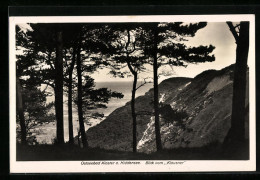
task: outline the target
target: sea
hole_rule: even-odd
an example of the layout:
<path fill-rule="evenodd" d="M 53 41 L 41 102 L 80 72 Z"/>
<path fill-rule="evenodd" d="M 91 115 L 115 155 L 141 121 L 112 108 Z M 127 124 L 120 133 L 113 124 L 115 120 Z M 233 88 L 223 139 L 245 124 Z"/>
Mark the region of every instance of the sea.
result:
<path fill-rule="evenodd" d="M 122 99 L 112 98 L 107 105 L 107 108 L 103 109 L 105 108 L 94 110 L 97 112 L 101 112 L 106 116 L 102 119 L 88 119 L 85 123 L 85 131 L 86 131 L 91 127 L 95 126 L 101 122 L 111 113 L 116 109 L 123 106 L 128 102 L 131 100 L 132 85 L 132 81 L 116 81 L 114 82 L 96 82 L 96 86 L 95 87 L 96 89 L 101 88 L 107 88 L 113 91 L 121 92 L 124 96 Z M 53 143 L 56 136 L 56 122 L 48 122 L 50 123 L 45 123 L 37 127 L 36 130 L 37 133 L 34 133 L 39 144 L 51 144 Z M 66 143 L 69 139 L 68 118 L 68 116 L 67 98 L 65 95 L 64 97 L 64 114 L 63 112 L 64 118 L 64 139 Z M 78 135 L 79 128 L 79 124 L 77 110 L 76 108 L 73 108 L 73 129 L 74 137 Z M 136 97 L 144 95 L 147 91 L 153 87 L 152 83 L 147 83 L 136 91 Z M 48 97 L 47 102 L 55 101 L 53 95 L 52 97 Z M 139 86 L 141 82 L 138 82 Z"/>

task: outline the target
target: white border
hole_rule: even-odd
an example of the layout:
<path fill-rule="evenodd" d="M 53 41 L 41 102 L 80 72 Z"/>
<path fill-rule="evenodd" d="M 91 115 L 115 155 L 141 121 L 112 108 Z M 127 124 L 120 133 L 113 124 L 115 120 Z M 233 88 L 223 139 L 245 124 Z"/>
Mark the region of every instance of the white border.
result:
<path fill-rule="evenodd" d="M 177 15 L 171 16 L 167 15 L 159 16 L 70 16 L 20 17 L 9 17 L 9 79 L 10 121 L 10 173 L 46 173 L 91 172 L 197 172 L 220 171 L 256 171 L 256 133 L 255 129 L 256 125 L 255 88 L 255 16 L 246 14 L 244 15 Z M 185 160 L 183 164 L 173 165 L 146 165 L 144 161 L 137 161 L 141 163 L 137 165 L 81 165 L 81 161 L 16 161 L 16 97 L 16 85 L 15 52 L 15 25 L 23 23 L 60 23 L 71 22 L 75 23 L 84 22 L 175 22 L 173 21 L 190 22 L 197 22 L 201 21 L 214 22 L 220 22 L 231 21 L 235 22 L 244 21 L 250 21 L 250 42 L 249 57 L 248 64 L 250 71 L 249 83 L 250 119 L 250 160 L 234 160 L 236 161 L 228 160 L 207 161 L 203 160 L 198 161 L 190 160 Z M 171 161 L 174 162 L 182 162 L 184 161 Z M 112 161 L 115 162 L 122 162 L 120 161 Z"/>

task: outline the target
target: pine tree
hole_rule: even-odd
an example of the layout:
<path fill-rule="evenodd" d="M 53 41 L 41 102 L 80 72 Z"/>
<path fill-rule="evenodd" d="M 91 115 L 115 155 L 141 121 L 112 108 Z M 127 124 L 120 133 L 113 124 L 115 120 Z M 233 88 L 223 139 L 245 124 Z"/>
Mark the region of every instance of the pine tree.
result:
<path fill-rule="evenodd" d="M 33 51 L 27 34 L 18 26 L 16 26 L 16 47 L 17 51 L 16 72 L 17 80 L 16 78 L 17 92 L 17 108 L 20 121 L 21 143 L 23 144 L 32 143 L 31 140 L 35 141 L 35 136 L 31 133 L 37 125 L 46 122 L 52 121 L 52 115 L 48 113 L 53 104 L 48 104 L 46 102 L 46 98 L 49 94 L 44 91 L 46 90 L 40 91 L 41 83 L 39 78 L 42 74 L 41 69 L 37 69 L 36 67 L 38 63 L 35 59 L 36 56 Z"/>
<path fill-rule="evenodd" d="M 144 46 L 145 54 L 153 60 L 151 63 L 153 66 L 154 90 L 154 105 L 155 127 L 156 143 L 157 151 L 162 150 L 159 115 L 159 101 L 158 78 L 158 68 L 164 65 L 177 66 L 186 66 L 190 63 L 210 62 L 215 60 L 214 55 L 209 55 L 215 48 L 211 45 L 207 46 L 191 47 L 187 47 L 184 42 L 185 42 L 187 37 L 194 37 L 196 32 L 200 29 L 205 27 L 207 23 L 202 22 L 200 23 L 195 23 L 187 24 L 180 22 L 174 23 L 150 23 L 146 24 L 144 28 L 146 29 L 145 42 Z"/>
<path fill-rule="evenodd" d="M 99 67 L 106 63 L 102 59 L 102 54 L 99 53 L 102 48 L 104 49 L 104 43 L 98 39 L 104 40 L 107 36 L 102 36 L 103 32 L 102 25 L 97 25 L 93 24 L 89 25 L 79 24 L 30 24 L 31 29 L 24 34 L 20 33 L 18 39 L 20 47 L 21 46 L 25 49 L 23 55 L 18 55 L 19 71 L 23 71 L 23 75 L 31 77 L 27 81 L 28 84 L 32 83 L 38 85 L 45 84 L 53 88 L 55 93 L 55 107 L 57 123 L 57 143 L 60 144 L 64 143 L 63 120 L 63 102 L 63 87 L 68 86 L 68 97 L 69 125 L 70 143 L 73 143 L 74 138 L 73 135 L 72 112 L 72 103 L 74 90 L 73 88 L 78 85 L 78 94 L 79 96 L 77 102 L 79 114 L 79 119 L 81 134 L 82 135 L 85 148 L 87 144 L 86 138 L 84 138 L 85 133 L 84 120 L 84 113 L 83 106 L 85 105 L 84 98 L 88 96 L 82 90 L 83 86 L 88 83 L 87 81 L 86 74 L 91 74 Z M 99 90 L 100 98 L 95 108 L 105 108 L 106 106 L 100 102 L 102 102 L 106 104 L 111 97 L 120 97 L 121 95 L 106 89 Z M 76 63 L 77 63 L 77 77 L 78 83 L 73 82 L 75 74 L 73 76 L 73 70 Z M 84 109 L 94 108 L 92 107 L 88 107 Z M 98 117 L 96 113 L 93 117 Z M 96 91 L 90 91 L 96 93 Z"/>
<path fill-rule="evenodd" d="M 35 80 L 41 84 L 46 84 L 54 89 L 55 99 L 55 110 L 57 130 L 57 144 L 64 144 L 63 115 L 63 83 L 65 79 L 63 75 L 67 72 L 64 72 L 65 56 L 65 50 L 71 48 L 77 39 L 79 29 L 83 26 L 80 24 L 75 25 L 69 24 L 54 24 L 30 24 L 31 30 L 26 33 L 27 39 L 27 43 L 23 43 L 24 48 L 26 48 L 28 52 L 25 56 L 28 62 L 33 61 L 35 66 L 27 70 L 30 75 L 35 74 Z"/>
<path fill-rule="evenodd" d="M 80 34 L 82 30 L 83 26 L 83 24 L 78 23 L 80 24 L 66 24 L 66 30 L 64 31 L 65 45 L 64 50 L 65 48 L 65 56 L 64 54 L 65 60 L 64 80 L 65 92 L 67 86 L 68 106 L 68 112 L 69 138 L 69 142 L 72 146 L 74 143 L 73 120 L 73 115 L 72 111 L 73 107 L 72 103 L 73 99 L 73 92 L 74 84 L 73 71 L 76 63 L 76 59 L 77 47 L 80 42 Z"/>
<path fill-rule="evenodd" d="M 70 144 L 74 144 L 74 140 L 73 125 L 73 120 L 72 105 L 72 101 L 73 85 L 73 70 L 75 65 L 76 59 L 76 47 L 73 47 L 73 50 L 72 61 L 69 67 L 68 74 L 69 74 L 68 83 L 68 116 L 69 132 L 69 142 Z"/>
<path fill-rule="evenodd" d="M 237 146 L 244 145 L 245 141 L 245 119 L 246 111 L 245 107 L 246 91 L 246 83 L 247 65 L 249 46 L 249 22 L 241 22 L 236 25 L 231 22 L 226 22 L 229 28 L 234 37 L 235 41 L 237 45 L 236 52 L 236 61 L 234 73 L 233 91 L 232 108 L 231 123 L 231 127 L 225 139 L 223 144 L 227 147 L 237 145 Z"/>
<path fill-rule="evenodd" d="M 122 70 L 126 65 L 128 69 L 133 77 L 132 93 L 131 98 L 131 112 L 133 123 L 132 136 L 133 134 L 133 140 L 132 144 L 133 152 L 137 152 L 137 115 L 135 107 L 135 102 L 136 92 L 139 88 L 148 83 L 145 79 L 140 85 L 137 85 L 138 75 L 141 72 L 145 70 L 144 66 L 148 61 L 146 57 L 145 57 L 141 48 L 143 31 L 141 24 L 137 24 L 133 23 L 134 24 L 121 24 L 115 25 L 111 28 L 118 36 L 115 41 L 111 43 L 114 44 L 114 49 L 110 52 L 113 54 L 110 59 L 116 63 L 109 64 L 112 68 L 111 73 L 115 76 L 123 77 L 128 76 L 128 72 L 123 72 Z"/>
<path fill-rule="evenodd" d="M 106 108 L 105 104 L 108 103 L 108 100 L 113 97 L 122 98 L 121 94 L 116 92 L 112 92 L 106 89 L 89 90 L 94 86 L 94 84 L 90 85 L 92 81 L 89 77 L 90 74 L 97 70 L 97 68 L 101 68 L 107 65 L 106 61 L 103 57 L 103 53 L 107 52 L 106 42 L 108 38 L 106 31 L 103 24 L 85 24 L 82 29 L 79 36 L 79 40 L 77 46 L 76 60 L 77 66 L 77 84 L 78 88 L 77 93 L 77 99 L 75 102 L 78 107 L 78 112 L 80 128 L 80 133 L 82 141 L 83 147 L 88 147 L 87 137 L 86 137 L 84 121 L 85 121 L 89 118 L 97 118 L 102 117 L 102 114 L 96 113 L 87 112 L 87 110 L 91 110 L 99 108 Z M 93 97 L 96 96 L 96 98 Z"/>
<path fill-rule="evenodd" d="M 23 63 L 31 63 L 31 67 L 26 69 L 28 75 L 33 77 L 34 81 L 40 84 L 46 84 L 54 89 L 55 99 L 55 110 L 57 130 L 57 144 L 64 144 L 63 115 L 63 79 L 64 47 L 67 43 L 65 38 L 68 38 L 64 35 L 69 32 L 66 31 L 68 26 L 65 24 L 30 24 L 31 30 L 26 31 L 26 42 L 21 44 L 25 50 L 23 57 Z"/>
<path fill-rule="evenodd" d="M 26 140 L 27 133 L 25 132 L 27 132 L 25 123 L 24 110 L 23 102 L 22 97 L 22 92 L 20 82 L 18 77 L 17 76 L 16 83 L 16 90 L 17 104 L 17 108 L 20 122 L 21 134 L 21 143 L 22 145 L 26 145 L 27 143 L 27 138 Z"/>

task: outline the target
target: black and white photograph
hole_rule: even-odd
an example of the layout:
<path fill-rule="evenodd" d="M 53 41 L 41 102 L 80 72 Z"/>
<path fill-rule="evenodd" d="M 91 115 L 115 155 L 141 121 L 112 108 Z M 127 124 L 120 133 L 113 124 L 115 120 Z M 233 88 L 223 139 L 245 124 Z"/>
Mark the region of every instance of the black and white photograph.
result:
<path fill-rule="evenodd" d="M 10 169 L 12 173 L 87 172 L 179 172 L 214 171 L 255 171 L 255 152 L 255 38 L 254 15 L 158 16 L 141 16 L 35 17 L 9 17 L 9 35 L 10 107 Z"/>

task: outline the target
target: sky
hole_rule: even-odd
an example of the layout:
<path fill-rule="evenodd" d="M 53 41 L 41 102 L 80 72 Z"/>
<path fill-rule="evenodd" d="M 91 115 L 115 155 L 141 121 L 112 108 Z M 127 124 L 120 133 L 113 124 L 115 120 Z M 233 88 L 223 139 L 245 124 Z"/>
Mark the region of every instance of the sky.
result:
<path fill-rule="evenodd" d="M 172 69 L 168 66 L 164 66 L 158 70 L 170 71 L 173 75 L 165 77 L 161 76 L 159 78 L 159 82 L 170 77 L 194 77 L 204 71 L 210 69 L 214 69 L 218 70 L 230 65 L 231 64 L 235 63 L 235 57 L 236 47 L 235 40 L 228 27 L 225 22 L 209 22 L 205 28 L 201 29 L 196 33 L 195 37 L 190 38 L 186 43 L 188 46 L 211 45 L 215 46 L 215 50 L 213 52 L 216 58 L 214 62 L 210 62 L 194 64 L 190 64 L 186 67 L 175 67 Z M 98 71 L 91 75 L 95 80 L 97 82 L 120 81 L 132 81 L 132 77 L 124 78 L 116 78 L 109 74 L 109 69 L 103 69 Z M 141 73 L 139 76 L 139 81 L 146 77 L 152 77 L 152 67 L 148 66 L 149 73 Z M 23 29 L 31 29 L 28 25 L 24 24 L 18 25 Z"/>
<path fill-rule="evenodd" d="M 172 76 L 162 77 L 159 78 L 159 82 L 170 77 L 194 77 L 204 71 L 210 69 L 214 69 L 219 70 L 231 64 L 235 63 L 235 57 L 236 47 L 235 40 L 228 27 L 225 22 L 212 22 L 207 24 L 206 28 L 201 29 L 196 33 L 195 37 L 189 38 L 189 42 L 186 42 L 188 46 L 211 45 L 215 46 L 215 50 L 213 52 L 216 58 L 214 62 L 201 63 L 197 64 L 190 64 L 186 67 L 174 67 L 174 73 Z M 132 79 L 131 77 L 122 79 L 123 78 L 115 78 L 108 74 L 109 70 L 108 69 L 104 69 L 97 72 L 92 75 L 96 82 L 101 81 L 131 81 Z M 148 76 L 152 76 L 152 67 L 147 67 L 150 68 L 151 72 L 150 74 L 141 74 L 139 78 L 140 80 Z M 161 68 L 167 71 L 172 70 L 168 67 L 163 67 Z"/>

